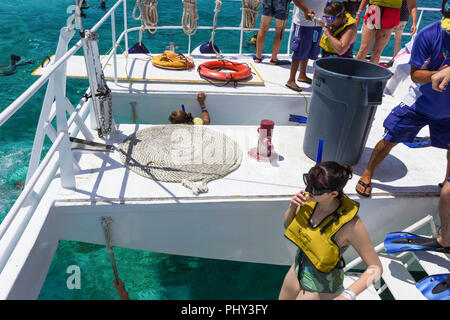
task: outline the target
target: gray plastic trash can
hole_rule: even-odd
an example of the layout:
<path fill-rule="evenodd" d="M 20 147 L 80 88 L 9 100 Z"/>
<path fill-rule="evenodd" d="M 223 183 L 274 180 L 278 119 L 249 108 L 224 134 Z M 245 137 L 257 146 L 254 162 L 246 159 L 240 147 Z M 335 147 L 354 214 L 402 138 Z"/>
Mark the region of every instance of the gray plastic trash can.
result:
<path fill-rule="evenodd" d="M 393 74 L 388 69 L 369 62 L 353 59 L 333 57 L 318 59 L 314 64 L 315 72 L 312 87 L 312 93 L 303 147 L 304 153 L 310 158 L 316 161 L 319 140 L 323 138 L 323 146 L 322 161 L 336 161 L 343 164 L 354 165 L 359 161 L 365 146 L 377 105 L 381 104 L 383 92 L 387 81 Z"/>

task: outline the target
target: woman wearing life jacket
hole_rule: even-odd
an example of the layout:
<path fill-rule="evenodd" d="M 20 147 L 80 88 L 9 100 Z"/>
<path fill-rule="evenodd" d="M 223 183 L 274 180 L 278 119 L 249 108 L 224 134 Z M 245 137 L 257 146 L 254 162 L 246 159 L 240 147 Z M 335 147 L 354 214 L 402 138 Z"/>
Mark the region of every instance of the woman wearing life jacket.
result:
<path fill-rule="evenodd" d="M 306 188 L 293 196 L 289 207 L 284 215 L 285 236 L 298 247 L 294 263 L 286 275 L 280 292 L 279 299 L 323 299 L 352 300 L 381 277 L 382 266 L 365 227 L 361 220 L 357 215 L 360 204 L 350 199 L 343 193 L 343 189 L 352 175 L 352 167 L 329 161 L 318 163 L 303 176 Z M 360 278 L 347 288 L 343 288 L 344 270 L 342 255 L 349 245 L 353 247 L 368 267 L 365 272 L 361 274 Z"/>
<path fill-rule="evenodd" d="M 169 121 L 173 124 L 185 124 L 206 125 L 210 125 L 210 118 L 209 113 L 205 106 L 204 102 L 206 98 L 206 94 L 203 92 L 199 92 L 197 95 L 197 101 L 199 102 L 202 113 L 202 118 L 196 117 L 194 118 L 190 112 L 188 113 L 183 110 L 179 110 L 173 111 L 169 117 Z"/>
<path fill-rule="evenodd" d="M 322 57 L 333 55 L 336 55 L 340 57 L 344 57 L 353 58 L 352 48 L 357 36 L 357 29 L 356 20 L 350 13 L 346 12 L 343 3 L 336 1 L 332 1 L 324 10 L 324 16 L 322 17 L 323 27 L 323 34 L 320 42 L 320 46 L 322 49 Z"/>

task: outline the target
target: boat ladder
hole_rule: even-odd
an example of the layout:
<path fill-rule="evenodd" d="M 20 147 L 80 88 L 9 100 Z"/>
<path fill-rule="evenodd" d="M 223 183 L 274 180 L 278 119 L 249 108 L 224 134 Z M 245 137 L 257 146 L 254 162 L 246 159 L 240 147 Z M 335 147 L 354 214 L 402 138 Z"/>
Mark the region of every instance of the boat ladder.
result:
<path fill-rule="evenodd" d="M 379 300 L 382 293 L 387 289 L 395 300 L 428 300 L 416 287 L 417 278 L 420 272 L 420 278 L 424 278 L 432 275 L 450 273 L 450 255 L 445 253 L 430 251 L 407 251 L 399 253 L 387 254 L 384 249 L 384 242 L 375 247 L 381 261 L 383 268 L 382 281 L 384 284 L 380 286 L 380 282 L 370 287 L 357 297 L 360 300 Z M 412 233 L 429 225 L 431 229 L 431 236 L 437 237 L 436 225 L 432 216 L 428 215 L 422 219 L 402 231 Z M 352 274 L 348 270 L 355 267 L 362 262 L 362 258 L 357 258 L 348 264 L 345 269 L 346 270 L 344 282 L 344 286 L 352 284 L 349 282 L 357 279 L 358 274 Z M 412 277 L 414 273 L 416 277 Z M 426 273 L 428 275 L 422 276 Z"/>

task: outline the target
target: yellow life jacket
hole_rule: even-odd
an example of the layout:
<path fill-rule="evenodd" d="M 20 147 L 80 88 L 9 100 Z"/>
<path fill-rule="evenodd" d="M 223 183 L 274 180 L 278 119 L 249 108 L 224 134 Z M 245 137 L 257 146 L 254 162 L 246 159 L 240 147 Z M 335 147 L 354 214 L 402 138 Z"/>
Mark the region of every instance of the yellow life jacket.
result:
<path fill-rule="evenodd" d="M 343 25 L 333 32 L 333 36 L 337 37 L 339 39 L 337 36 L 347 27 L 356 23 L 356 19 L 352 17 L 350 13 L 346 12 L 345 15 L 347 18 L 347 22 Z M 331 53 L 336 54 L 336 52 L 332 46 L 327 36 L 323 32 L 320 42 L 320 47 L 324 49 L 327 52 Z"/>
<path fill-rule="evenodd" d="M 403 6 L 402 5 L 403 0 L 370 0 L 369 3 L 371 5 L 375 5 L 383 7 L 394 8 L 399 9 Z"/>
<path fill-rule="evenodd" d="M 184 56 L 185 55 L 180 54 L 167 50 L 163 53 L 165 54 L 154 56 L 152 59 L 152 64 L 159 67 L 170 69 L 176 69 L 183 70 L 191 68 L 194 66 L 192 59 Z"/>
<path fill-rule="evenodd" d="M 341 199 L 341 204 L 336 211 L 328 216 L 315 228 L 311 227 L 309 222 L 317 203 L 310 201 L 305 202 L 301 207 L 298 213 L 286 230 L 285 236 L 295 244 L 302 250 L 317 269 L 322 272 L 327 273 L 333 270 L 341 259 L 339 246 L 333 241 L 332 237 L 347 223 L 355 217 L 359 209 L 359 203 L 355 202 L 344 195 Z"/>
<path fill-rule="evenodd" d="M 204 125 L 204 122 L 202 118 L 196 117 L 192 119 L 194 120 L 193 121 L 194 125 Z"/>

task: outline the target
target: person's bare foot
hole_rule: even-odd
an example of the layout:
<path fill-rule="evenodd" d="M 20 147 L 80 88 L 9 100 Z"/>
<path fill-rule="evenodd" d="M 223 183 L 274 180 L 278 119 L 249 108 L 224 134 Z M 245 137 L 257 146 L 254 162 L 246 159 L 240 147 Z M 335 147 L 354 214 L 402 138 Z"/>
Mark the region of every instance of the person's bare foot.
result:
<path fill-rule="evenodd" d="M 436 239 L 439 244 L 443 247 L 446 248 L 450 247 L 450 241 L 444 242 L 442 238 L 443 237 L 439 237 Z"/>
<path fill-rule="evenodd" d="M 204 105 L 204 102 L 206 98 L 206 93 L 204 92 L 199 92 L 197 95 L 197 99 L 200 105 Z"/>

